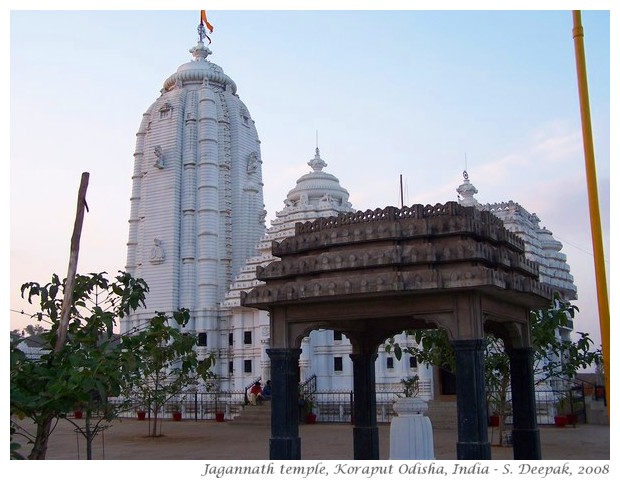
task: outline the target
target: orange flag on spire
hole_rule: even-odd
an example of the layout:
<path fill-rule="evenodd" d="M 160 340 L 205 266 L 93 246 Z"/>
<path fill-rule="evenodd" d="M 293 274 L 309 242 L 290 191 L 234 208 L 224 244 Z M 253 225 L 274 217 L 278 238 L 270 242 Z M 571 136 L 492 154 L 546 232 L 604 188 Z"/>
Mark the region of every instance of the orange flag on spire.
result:
<path fill-rule="evenodd" d="M 209 22 L 207 19 L 206 12 L 205 10 L 201 10 L 201 23 L 208 29 L 210 33 L 213 33 L 213 27 Z"/>

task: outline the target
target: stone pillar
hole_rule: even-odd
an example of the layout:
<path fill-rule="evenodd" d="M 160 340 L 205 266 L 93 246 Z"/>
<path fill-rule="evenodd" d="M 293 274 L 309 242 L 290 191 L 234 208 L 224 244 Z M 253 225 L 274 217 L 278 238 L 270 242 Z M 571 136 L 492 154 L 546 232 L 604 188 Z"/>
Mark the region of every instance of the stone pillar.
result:
<path fill-rule="evenodd" d="M 353 431 L 354 441 L 354 460 L 379 460 L 379 449 L 378 430 L 376 418 L 375 375 L 375 362 L 377 357 L 377 353 L 362 353 L 360 354 L 350 354 L 353 364 L 354 400 L 354 413 L 355 422 Z"/>
<path fill-rule="evenodd" d="M 297 369 L 301 349 L 289 348 L 273 348 L 267 350 L 271 363 L 272 396 L 271 421 L 270 460 L 301 460 L 301 443 L 299 435 L 298 400 L 298 384 Z"/>
<path fill-rule="evenodd" d="M 526 347 L 524 348 L 513 348 L 507 350 L 510 360 L 511 384 L 513 416 L 513 452 L 515 460 L 536 460 L 541 459 L 541 448 L 539 431 L 536 419 L 536 405 L 534 385 L 533 360 L 533 348 Z"/>
<path fill-rule="evenodd" d="M 451 342 L 455 353 L 456 365 L 456 382 L 458 425 L 457 460 L 467 460 L 491 459 L 491 452 L 487 430 L 488 424 L 485 392 L 484 369 L 484 349 L 485 343 L 484 339 L 475 339 L 471 340 L 455 340 Z"/>

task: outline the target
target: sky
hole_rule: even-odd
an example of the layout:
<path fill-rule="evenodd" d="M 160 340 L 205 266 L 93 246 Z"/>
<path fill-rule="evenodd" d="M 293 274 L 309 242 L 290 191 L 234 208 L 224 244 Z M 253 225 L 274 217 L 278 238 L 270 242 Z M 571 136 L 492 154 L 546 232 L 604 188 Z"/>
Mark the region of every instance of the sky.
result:
<path fill-rule="evenodd" d="M 248 10 L 248 2 L 206 2 L 213 30 L 210 59 L 237 83 L 238 93 L 256 123 L 260 139 L 267 220 L 273 219 L 296 180 L 308 171 L 317 141 L 328 172 L 336 175 L 349 193 L 354 208 L 364 210 L 400 204 L 399 175 L 403 175 L 405 204 L 455 202 L 465 168 L 482 204 L 513 200 L 540 217 L 541 221 L 563 244 L 578 291 L 576 330 L 589 332 L 598 346 L 600 337 L 570 10 L 556 10 L 561 2 L 531 2 L 535 9 L 527 2 L 514 3 L 520 10 L 397 10 L 400 2 L 296 2 L 297 10 L 282 10 L 284 2 L 264 2 L 272 9 Z M 115 273 L 125 267 L 135 137 L 142 115 L 157 98 L 166 78 L 191 59 L 188 50 L 196 44 L 199 10 L 172 11 L 114 10 L 76 11 L 82 4 L 68 1 L 60 11 L 34 2 L 14 2 L 4 19 L 9 28 L 10 97 L 7 201 L 11 226 L 8 237 L 10 328 L 20 328 L 34 321 L 19 312 L 34 313 L 36 309 L 20 298 L 20 286 L 27 281 L 49 282 L 52 274 L 66 275 L 80 173 L 90 173 L 78 271 Z M 585 48 L 608 283 L 610 278 L 610 12 L 584 10 Z M 592 8 L 609 9 L 612 1 L 589 2 Z M 581 8 L 578 2 L 564 2 L 565 8 Z M 132 1 L 120 8 L 134 8 Z"/>

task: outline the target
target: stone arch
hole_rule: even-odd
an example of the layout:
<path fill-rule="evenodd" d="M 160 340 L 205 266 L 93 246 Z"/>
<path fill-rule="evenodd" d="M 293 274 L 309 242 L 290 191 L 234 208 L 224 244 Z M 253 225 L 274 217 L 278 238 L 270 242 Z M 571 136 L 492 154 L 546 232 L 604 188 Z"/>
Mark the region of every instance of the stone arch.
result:
<path fill-rule="evenodd" d="M 529 329 L 529 325 L 514 322 L 498 321 L 495 319 L 490 318 L 485 321 L 484 327 L 484 331 L 492 334 L 503 341 L 506 348 L 522 348 L 528 346 L 530 340 Z"/>

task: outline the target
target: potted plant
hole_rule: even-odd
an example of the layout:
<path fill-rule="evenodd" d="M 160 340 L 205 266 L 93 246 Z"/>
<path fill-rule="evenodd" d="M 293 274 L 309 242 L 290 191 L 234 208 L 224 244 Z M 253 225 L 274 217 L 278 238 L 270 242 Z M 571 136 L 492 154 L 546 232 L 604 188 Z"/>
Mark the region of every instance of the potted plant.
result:
<path fill-rule="evenodd" d="M 416 397 L 419 393 L 419 377 L 415 375 L 401 380 L 403 388 L 402 394 L 397 394 L 397 398 L 393 406 L 396 415 L 392 418 L 390 425 L 390 459 L 408 459 L 429 460 L 435 458 L 433 444 L 432 426 L 429 417 L 423 414 L 429 409 L 426 400 Z"/>
<path fill-rule="evenodd" d="M 395 412 L 400 416 L 422 413 L 428 409 L 426 401 L 417 398 L 419 391 L 419 375 L 415 375 L 401 380 L 400 382 L 403 386 L 403 394 L 397 394 L 398 398 L 393 407 Z"/>
<path fill-rule="evenodd" d="M 489 420 L 489 426 L 494 427 L 499 427 L 500 423 L 500 418 L 499 414 L 495 413 L 494 413 L 490 415 Z"/>
<path fill-rule="evenodd" d="M 74 405 L 74 409 L 73 414 L 75 419 L 82 419 L 83 417 L 83 406 L 81 403 Z"/>
<path fill-rule="evenodd" d="M 138 420 L 145 420 L 148 408 L 147 407 L 146 402 L 141 399 L 138 403 L 137 401 L 136 409 L 136 413 Z"/>
<path fill-rule="evenodd" d="M 216 422 L 224 422 L 224 412 L 219 409 L 218 397 L 216 394 L 215 401 L 215 416 Z"/>
<path fill-rule="evenodd" d="M 317 415 L 313 412 L 314 402 L 312 397 L 313 396 L 309 395 L 305 397 L 304 409 L 305 415 L 305 419 L 307 424 L 316 424 Z"/>
<path fill-rule="evenodd" d="M 415 376 L 404 378 L 406 379 L 401 379 L 401 383 L 403 386 L 403 393 L 405 398 L 409 398 L 416 397 L 419 392 L 419 375 L 413 375 Z"/>
<path fill-rule="evenodd" d="M 556 426 L 561 428 L 566 426 L 568 423 L 568 419 L 567 414 L 570 409 L 570 404 L 569 400 L 566 396 L 562 396 L 556 404 L 556 413 L 554 417 L 554 423 Z"/>
<path fill-rule="evenodd" d="M 174 421 L 180 421 L 182 418 L 182 414 L 179 405 L 175 404 L 173 405 L 172 406 L 172 417 Z"/>
<path fill-rule="evenodd" d="M 578 420 L 578 415 L 573 413 L 568 413 L 567 415 L 566 413 L 567 420 L 567 424 L 575 426 L 577 424 Z"/>

